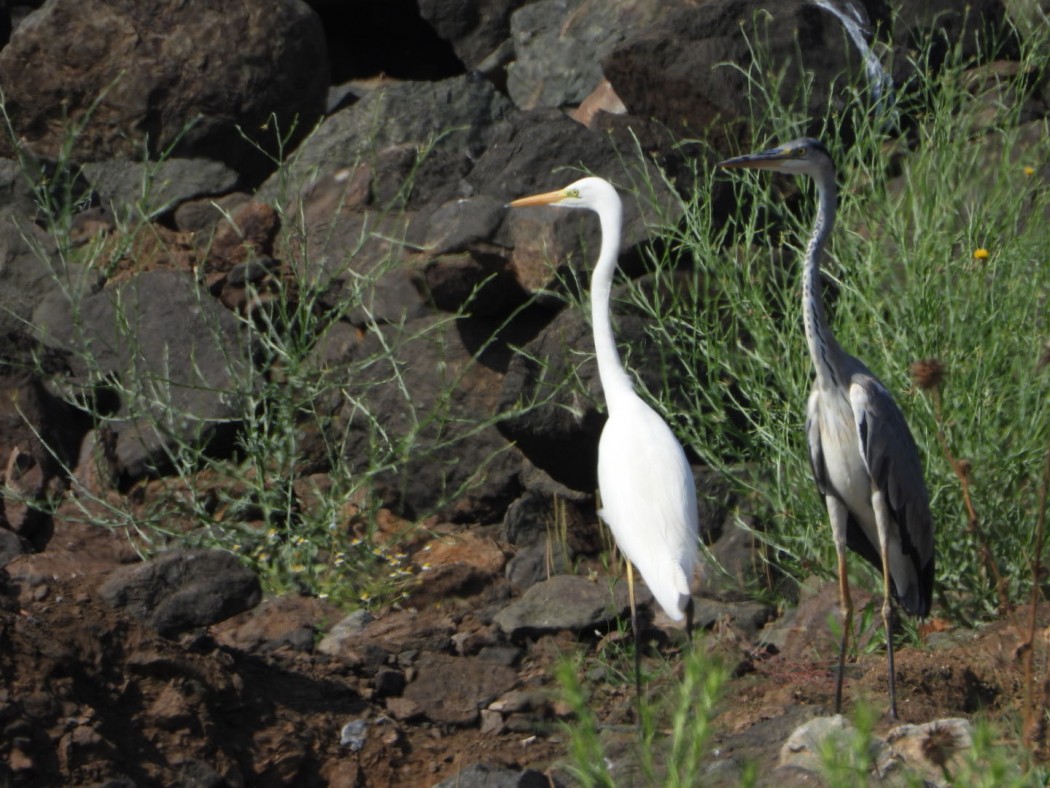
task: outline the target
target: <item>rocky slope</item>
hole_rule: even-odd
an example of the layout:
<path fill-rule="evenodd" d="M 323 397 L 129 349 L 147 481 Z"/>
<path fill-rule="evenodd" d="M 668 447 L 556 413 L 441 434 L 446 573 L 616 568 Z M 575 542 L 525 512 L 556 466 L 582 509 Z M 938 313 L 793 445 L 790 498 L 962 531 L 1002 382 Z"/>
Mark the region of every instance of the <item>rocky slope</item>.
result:
<path fill-rule="evenodd" d="M 796 95 L 798 50 L 816 88 L 807 95 L 814 116 L 834 102 L 838 74 L 864 72 L 863 59 L 836 16 L 812 3 L 502 0 L 249 0 L 190 3 L 52 0 L 0 7 L 0 75 L 8 133 L 0 137 L 0 458 L 3 480 L 0 538 L 0 781 L 21 785 L 567 785 L 565 729 L 572 715 L 552 683 L 553 664 L 578 641 L 613 656 L 626 595 L 598 560 L 604 544 L 594 513 L 596 443 L 603 417 L 596 368 L 576 354 L 590 345 L 585 316 L 565 306 L 565 282 L 585 275 L 597 228 L 578 217 L 503 211 L 507 199 L 561 185 L 582 168 L 629 188 L 652 183 L 648 201 L 628 200 L 622 268 L 636 275 L 649 220 L 677 214 L 693 151 L 675 138 L 703 139 L 709 156 L 750 146 L 750 112 L 742 69 L 753 64 L 745 35 L 761 29 L 771 62 L 785 64 L 784 96 Z M 834 644 L 814 639 L 805 621 L 825 621 L 835 596 L 825 588 L 802 589 L 800 606 L 784 616 L 753 593 L 767 584 L 752 536 L 735 524 L 747 503 L 710 493 L 701 512 L 705 538 L 727 573 L 707 579 L 696 601 L 711 645 L 736 671 L 709 780 L 734 785 L 746 760 L 760 762 L 764 781 L 809 780 L 804 765 L 776 766 L 775 755 L 793 728 L 830 706 Z M 338 467 L 366 477 L 380 547 L 388 543 L 404 580 L 397 605 L 351 613 L 306 593 L 263 597 L 259 579 L 229 552 L 180 546 L 208 518 L 255 533 L 319 514 Z M 899 654 L 898 690 L 905 718 L 916 723 L 1013 702 L 1018 666 L 995 655 L 1015 642 L 1007 621 L 972 648 L 946 637 L 932 652 Z M 275 387 L 292 396 L 307 379 L 316 395 L 293 424 L 298 453 L 273 480 L 211 478 L 179 464 L 189 455 L 236 459 Z M 1005 19 L 1002 3 L 900 2 L 855 4 L 895 52 L 934 37 L 978 53 L 978 32 Z M 247 325 L 279 321 L 309 313 L 309 365 L 294 370 Z M 633 717 L 628 685 L 610 680 L 593 698 L 614 750 L 629 752 Z M 646 359 L 644 320 L 625 314 L 616 327 L 644 380 L 660 379 L 659 359 Z M 683 647 L 681 634 L 646 604 L 647 635 L 671 658 Z M 359 497 L 342 503 L 331 527 L 352 544 L 367 504 Z M 855 668 L 857 690 L 880 698 L 883 664 L 875 655 Z M 1050 90 L 1033 89 L 1023 117 L 1046 117 Z M 397 451 L 376 463 L 377 428 Z M 715 215 L 730 210 L 729 195 L 713 185 Z M 891 83 L 907 85 L 909 60 L 902 56 Z M 1007 64 L 1017 48 L 1008 38 L 994 56 Z M 312 560 L 340 567 L 338 553 L 321 550 Z M 703 490 L 718 490 L 718 482 L 697 466 Z M 550 387 L 573 374 L 575 390 Z"/>

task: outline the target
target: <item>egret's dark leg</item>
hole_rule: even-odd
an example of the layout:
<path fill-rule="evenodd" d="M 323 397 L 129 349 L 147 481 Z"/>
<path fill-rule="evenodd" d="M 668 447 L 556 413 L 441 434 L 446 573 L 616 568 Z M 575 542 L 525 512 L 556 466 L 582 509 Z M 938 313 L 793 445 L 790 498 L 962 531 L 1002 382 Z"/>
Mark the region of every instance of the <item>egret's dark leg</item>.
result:
<path fill-rule="evenodd" d="M 694 602 L 692 597 L 690 594 L 685 610 L 686 621 L 685 630 L 688 642 L 692 645 L 692 640 L 694 624 Z"/>
<path fill-rule="evenodd" d="M 878 531 L 883 572 L 883 593 L 882 616 L 885 630 L 888 665 L 888 690 L 890 706 L 889 712 L 892 719 L 898 719 L 896 700 L 893 631 L 893 612 L 891 594 L 891 582 L 888 553 L 888 530 L 890 518 L 882 492 L 875 490 L 872 496 L 872 500 Z"/>
<path fill-rule="evenodd" d="M 634 586 L 633 567 L 631 562 L 627 559 L 627 575 L 632 632 L 634 640 L 634 672 L 636 695 L 636 700 L 638 708 L 638 723 L 641 724 L 642 717 L 641 713 L 642 709 L 641 680 L 640 653 L 642 647 L 639 634 Z"/>
<path fill-rule="evenodd" d="M 848 513 L 844 503 L 838 499 L 829 495 L 826 500 L 833 532 L 837 555 L 840 611 L 842 619 L 842 629 L 837 670 L 834 711 L 836 715 L 841 713 L 844 681 L 846 653 L 850 634 L 852 632 L 853 608 L 849 588 L 848 577 L 846 536 Z"/>

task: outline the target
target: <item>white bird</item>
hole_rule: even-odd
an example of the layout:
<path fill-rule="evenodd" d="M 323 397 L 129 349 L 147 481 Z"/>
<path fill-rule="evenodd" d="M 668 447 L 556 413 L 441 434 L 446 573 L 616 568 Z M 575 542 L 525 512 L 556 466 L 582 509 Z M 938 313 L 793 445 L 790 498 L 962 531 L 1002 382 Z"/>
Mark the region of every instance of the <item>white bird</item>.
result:
<path fill-rule="evenodd" d="M 665 421 L 639 397 L 619 357 L 610 321 L 610 295 L 620 247 L 622 203 L 615 189 L 602 178 L 587 177 L 559 190 L 512 201 L 510 207 L 543 206 L 590 209 L 598 215 L 602 233 L 600 252 L 591 280 L 592 327 L 598 368 L 609 415 L 599 440 L 598 479 L 602 506 L 599 515 L 608 524 L 618 547 L 626 558 L 632 629 L 635 637 L 635 682 L 639 699 L 641 688 L 637 617 L 632 566 L 636 567 L 658 603 L 673 621 L 686 620 L 686 632 L 692 632 L 692 605 L 690 582 L 698 556 L 698 520 L 695 484 L 684 450 Z"/>
<path fill-rule="evenodd" d="M 837 195 L 834 164 L 822 142 L 805 137 L 762 152 L 724 160 L 719 167 L 764 169 L 814 178 L 818 195 L 818 212 L 804 258 L 803 291 L 804 329 L 816 376 L 808 403 L 806 427 L 812 469 L 819 492 L 825 497 L 837 553 L 840 599 L 843 621 L 834 711 L 840 713 L 846 645 L 852 626 L 852 606 L 847 579 L 846 548 L 854 550 L 883 574 L 882 614 L 887 644 L 890 715 L 897 718 L 892 625 L 891 594 L 909 614 L 924 618 L 931 608 L 934 571 L 934 545 L 932 519 L 918 450 L 905 419 L 887 389 L 862 362 L 845 352 L 835 339 L 826 318 L 820 292 L 820 260 L 835 219 Z"/>

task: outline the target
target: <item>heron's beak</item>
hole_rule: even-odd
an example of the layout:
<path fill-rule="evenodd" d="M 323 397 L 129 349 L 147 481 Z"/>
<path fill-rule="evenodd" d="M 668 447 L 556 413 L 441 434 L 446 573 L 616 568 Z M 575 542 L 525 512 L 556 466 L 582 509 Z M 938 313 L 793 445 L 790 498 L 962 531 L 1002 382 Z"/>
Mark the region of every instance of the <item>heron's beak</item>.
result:
<path fill-rule="evenodd" d="M 556 191 L 520 198 L 508 203 L 506 207 L 511 208 L 549 205 L 556 203 L 565 198 L 566 194 L 564 188 Z"/>
<path fill-rule="evenodd" d="M 764 169 L 777 169 L 781 162 L 791 157 L 791 151 L 780 146 L 760 152 L 740 156 L 719 162 L 716 166 L 720 168 L 732 169 L 737 168 Z"/>

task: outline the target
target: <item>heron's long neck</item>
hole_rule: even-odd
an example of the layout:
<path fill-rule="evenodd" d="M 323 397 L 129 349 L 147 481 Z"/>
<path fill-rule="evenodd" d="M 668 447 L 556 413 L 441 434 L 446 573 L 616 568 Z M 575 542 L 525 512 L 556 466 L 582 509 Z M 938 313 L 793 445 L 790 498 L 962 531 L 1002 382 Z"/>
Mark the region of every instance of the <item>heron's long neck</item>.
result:
<path fill-rule="evenodd" d="M 600 253 L 592 275 L 591 284 L 591 300 L 592 328 L 599 374 L 608 408 L 612 410 L 615 402 L 622 394 L 633 390 L 633 384 L 623 368 L 612 331 L 610 315 L 610 302 L 613 279 L 617 264 L 622 222 L 622 210 L 618 207 L 599 213 L 602 235 Z"/>
<path fill-rule="evenodd" d="M 826 242 L 834 223 L 837 200 L 837 195 L 834 172 L 828 171 L 816 177 L 818 197 L 818 209 L 811 237 L 805 253 L 803 279 L 803 307 L 805 332 L 818 383 L 824 388 L 842 384 L 838 362 L 842 352 L 829 326 L 822 299 L 820 281 L 820 264 Z"/>

